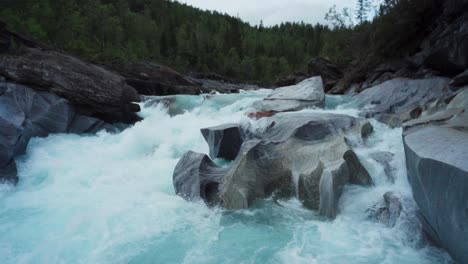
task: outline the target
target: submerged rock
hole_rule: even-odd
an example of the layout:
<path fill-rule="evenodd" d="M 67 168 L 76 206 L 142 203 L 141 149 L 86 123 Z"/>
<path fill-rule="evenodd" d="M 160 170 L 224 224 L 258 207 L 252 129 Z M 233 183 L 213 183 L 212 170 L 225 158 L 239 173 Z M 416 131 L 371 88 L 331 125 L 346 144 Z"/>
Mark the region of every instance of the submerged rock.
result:
<path fill-rule="evenodd" d="M 394 169 L 392 167 L 390 163 L 391 163 L 394 157 L 394 154 L 390 152 L 376 152 L 378 153 L 373 153 L 369 156 L 373 159 L 378 163 L 384 167 L 384 171 L 386 175 L 389 182 L 394 183 L 395 181 Z"/>
<path fill-rule="evenodd" d="M 278 88 L 273 91 L 270 95 L 263 100 L 254 103 L 253 108 L 260 112 L 281 112 L 296 111 L 313 107 L 325 107 L 325 95 L 323 87 L 322 78 L 319 76 L 311 78 L 305 80 L 296 85 Z"/>
<path fill-rule="evenodd" d="M 210 151 L 210 157 L 214 159 L 218 158 L 222 158 L 228 160 L 234 160 L 237 156 L 243 142 L 240 125 L 236 124 L 228 124 L 224 125 L 201 129 L 202 134 L 208 144 Z"/>
<path fill-rule="evenodd" d="M 404 136 L 404 143 L 408 176 L 413 192 L 414 199 L 418 205 L 427 224 L 423 225 L 427 234 L 432 234 L 432 238 L 443 245 L 456 261 L 460 263 L 468 263 L 468 257 L 468 207 L 468 133 L 459 127 L 454 128 L 429 125 L 412 131 Z M 464 123 L 465 128 L 468 123 Z"/>
<path fill-rule="evenodd" d="M 391 192 L 388 192 L 383 195 L 383 203 L 379 203 L 375 205 L 371 210 L 370 208 L 370 213 L 369 217 L 374 220 L 382 223 L 390 227 L 395 226 L 396 222 L 400 216 L 403 209 L 402 203 L 399 197 L 395 193 Z"/>

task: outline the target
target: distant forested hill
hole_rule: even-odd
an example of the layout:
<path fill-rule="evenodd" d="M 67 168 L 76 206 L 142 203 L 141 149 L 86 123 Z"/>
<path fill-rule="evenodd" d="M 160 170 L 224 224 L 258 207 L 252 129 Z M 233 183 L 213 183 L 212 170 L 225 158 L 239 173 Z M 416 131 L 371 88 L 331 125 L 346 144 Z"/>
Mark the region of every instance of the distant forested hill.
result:
<path fill-rule="evenodd" d="M 272 27 L 251 26 L 237 18 L 215 12 L 203 11 L 177 2 L 158 0 L 46 0 L 37 1 L 20 0 L 3 2 L 4 7 L 0 9 L 0 19 L 5 21 L 11 29 L 28 34 L 49 45 L 88 59 L 95 62 L 108 63 L 125 63 L 146 60 L 169 65 L 183 72 L 212 72 L 247 81 L 259 81 L 270 82 L 279 76 L 302 70 L 310 59 L 319 55 L 326 55 L 325 39 L 330 31 L 328 27 L 320 25 L 313 26 L 301 23 L 287 23 Z"/>
<path fill-rule="evenodd" d="M 284 23 L 273 27 L 251 26 L 238 18 L 215 12 L 205 11 L 174 1 L 156 0 L 0 0 L 0 17 L 11 30 L 25 33 L 48 45 L 71 53 L 97 63 L 118 64 L 147 61 L 169 65 L 184 73 L 215 73 L 245 81 L 272 82 L 279 77 L 303 71 L 307 74 L 307 63 L 314 57 L 321 56 L 329 59 L 345 70 L 345 76 L 348 82 L 360 82 L 370 70 L 381 62 L 407 57 L 421 50 L 422 41 L 438 26 L 436 22 L 445 10 L 456 10 L 465 5 L 468 0 L 383 0 L 375 17 L 368 17 L 371 0 L 357 0 L 356 16 L 348 9 L 338 10 L 333 6 L 325 16 L 333 27 L 300 23 Z"/>

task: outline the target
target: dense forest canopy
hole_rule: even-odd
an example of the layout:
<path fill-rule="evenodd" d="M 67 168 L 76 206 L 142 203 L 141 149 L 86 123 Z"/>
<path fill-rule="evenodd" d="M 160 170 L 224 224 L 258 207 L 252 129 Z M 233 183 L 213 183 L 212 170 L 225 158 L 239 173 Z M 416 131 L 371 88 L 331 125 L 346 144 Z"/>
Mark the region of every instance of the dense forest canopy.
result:
<path fill-rule="evenodd" d="M 340 64 L 346 64 L 371 54 L 382 56 L 392 56 L 399 52 L 407 50 L 404 38 L 411 39 L 418 31 L 418 20 L 431 19 L 436 0 L 385 0 L 378 15 L 372 23 L 367 21 L 365 12 L 370 9 L 368 1 L 359 0 L 356 15 L 358 23 L 355 27 L 348 22 L 352 12 L 340 12 L 332 8 L 327 16 L 334 26 L 314 25 L 299 23 L 284 23 L 272 27 L 252 26 L 235 17 L 211 11 L 204 11 L 178 2 L 161 0 L 63 0 L 21 1 L 9 0 L 3 2 L 0 11 L 0 18 L 6 22 L 11 29 L 25 33 L 55 48 L 63 50 L 95 62 L 110 64 L 125 64 L 144 60 L 169 65 L 185 73 L 192 72 L 208 73 L 212 72 L 245 81 L 271 82 L 280 76 L 304 70 L 311 58 L 319 56 L 328 58 Z M 410 27 L 404 21 L 406 15 L 414 25 Z M 392 39 L 386 35 L 392 33 Z"/>

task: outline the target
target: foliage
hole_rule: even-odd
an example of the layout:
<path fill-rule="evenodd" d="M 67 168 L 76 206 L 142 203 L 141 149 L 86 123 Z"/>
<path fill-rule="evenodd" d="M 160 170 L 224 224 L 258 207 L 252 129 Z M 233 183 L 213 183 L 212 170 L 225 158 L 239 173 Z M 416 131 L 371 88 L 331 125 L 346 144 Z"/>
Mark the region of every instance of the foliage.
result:
<path fill-rule="evenodd" d="M 115 63 L 122 64 L 143 61 L 150 61 L 169 65 L 183 72 L 216 73 L 246 81 L 272 82 L 282 75 L 287 75 L 300 71 L 305 71 L 307 63 L 313 57 L 321 56 L 332 60 L 340 65 L 354 67 L 360 63 L 373 63 L 390 58 L 405 56 L 415 52 L 431 24 L 441 11 L 442 0 L 384 0 L 374 18 L 367 17 L 370 6 L 369 0 L 357 0 L 357 21 L 356 25 L 349 9 L 337 10 L 336 6 L 332 7 L 325 17 L 333 27 L 300 23 L 285 23 L 271 27 L 265 27 L 261 22 L 259 26 L 252 26 L 235 17 L 213 11 L 203 11 L 178 2 L 162 0 L 3 0 L 0 12 L 0 18 L 6 22 L 12 30 L 26 33 L 49 45 L 95 62 L 111 64 Z"/>
<path fill-rule="evenodd" d="M 5 7 L 0 9 L 0 16 L 9 26 L 13 30 L 29 34 L 35 38 L 49 45 L 99 63 L 130 63 L 140 61 L 151 61 L 168 65 L 184 72 L 214 72 L 241 80 L 271 82 L 279 76 L 303 70 L 310 58 L 318 56 L 323 48 L 326 36 L 331 31 L 327 26 L 298 23 L 286 23 L 272 27 L 251 26 L 237 18 L 216 12 L 204 11 L 176 2 L 160 0 L 63 0 L 17 1 L 10 0 Z"/>

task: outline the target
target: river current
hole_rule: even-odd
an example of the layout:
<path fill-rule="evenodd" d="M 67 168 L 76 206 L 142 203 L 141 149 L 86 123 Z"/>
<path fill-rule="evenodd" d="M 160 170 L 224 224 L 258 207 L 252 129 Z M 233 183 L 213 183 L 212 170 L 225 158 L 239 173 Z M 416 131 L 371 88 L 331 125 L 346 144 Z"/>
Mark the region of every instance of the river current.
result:
<path fill-rule="evenodd" d="M 246 114 L 251 104 L 267 95 L 267 91 L 261 90 L 233 95 L 178 96 L 170 111 L 161 105 L 141 103 L 144 120 L 118 134 L 111 134 L 103 131 L 95 135 L 79 135 L 61 134 L 32 140 L 25 155 L 17 159 L 20 180 L 17 186 L 0 185 L 0 263 L 253 263 L 452 263 L 446 253 L 426 244 L 421 236 L 415 216 L 416 209 L 406 175 L 401 129 L 392 129 L 373 120 L 375 131 L 366 143 L 357 147 L 356 152 L 374 180 L 376 186 L 369 188 L 347 185 L 340 200 L 338 217 L 332 221 L 321 219 L 316 212 L 305 209 L 297 199 L 275 200 L 271 198 L 257 202 L 253 208 L 240 211 L 229 211 L 219 208 L 209 208 L 202 202 L 188 202 L 175 195 L 172 183 L 173 169 L 182 155 L 190 150 L 208 154 L 208 147 L 200 132 L 200 128 L 234 122 L 260 129 L 264 122 L 250 120 Z M 404 209 L 395 226 L 389 227 L 369 219 L 368 209 L 381 200 L 383 194 L 391 190 L 402 197 Z M 332 112 L 357 116 L 359 112 L 350 98 L 328 96 L 326 110 L 304 110 L 306 111 Z M 392 152 L 394 156 L 391 166 L 396 183 L 388 182 L 383 167 L 369 156 L 376 151 Z"/>

